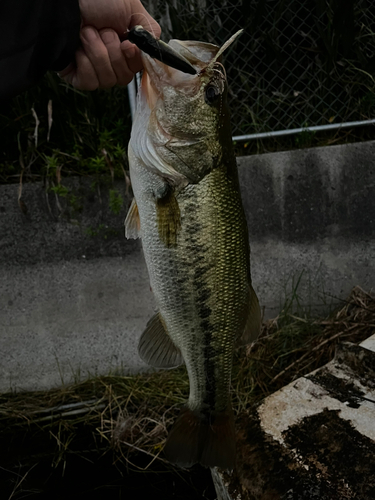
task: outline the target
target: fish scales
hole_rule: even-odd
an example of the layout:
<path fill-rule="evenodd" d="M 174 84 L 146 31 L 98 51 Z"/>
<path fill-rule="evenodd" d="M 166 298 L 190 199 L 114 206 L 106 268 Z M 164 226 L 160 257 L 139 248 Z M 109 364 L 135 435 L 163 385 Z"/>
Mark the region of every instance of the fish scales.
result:
<path fill-rule="evenodd" d="M 150 77 L 163 78 L 163 65 L 145 56 L 146 75 L 142 83 L 137 120 L 134 124 L 129 149 L 130 174 L 136 203 L 129 212 L 126 223 L 128 237 L 140 235 L 151 284 L 159 311 L 149 323 L 140 341 L 140 355 L 153 366 L 170 367 L 185 363 L 189 377 L 190 393 L 186 406 L 169 435 L 165 451 L 170 461 L 186 466 L 199 462 L 207 466 L 234 467 L 234 429 L 230 398 L 230 384 L 234 346 L 247 329 L 252 341 L 258 335 L 260 320 L 259 305 L 251 286 L 249 249 L 247 227 L 239 190 L 236 162 L 231 148 L 228 112 L 225 106 L 225 91 L 215 113 L 206 112 L 201 82 L 206 77 L 206 84 L 216 77 L 215 71 L 200 80 L 187 80 L 199 88 L 196 94 L 191 93 L 191 106 L 186 113 L 186 98 L 174 91 L 174 79 L 155 94 Z M 198 64 L 195 58 L 184 50 L 184 56 L 193 64 Z M 191 123 L 172 120 L 182 114 L 188 118 Z M 180 133 L 185 126 L 189 132 Z M 204 61 L 200 66 L 207 67 L 208 63 Z M 249 311 L 254 318 L 249 322 Z"/>
<path fill-rule="evenodd" d="M 232 357 L 231 349 L 223 349 L 223 344 L 233 345 L 234 335 L 239 327 L 239 306 L 244 302 L 248 293 L 246 275 L 248 267 L 245 248 L 238 249 L 241 214 L 241 205 L 232 197 L 223 200 L 225 191 L 221 190 L 223 183 L 227 185 L 224 172 L 220 169 L 208 174 L 200 184 L 190 186 L 177 197 L 181 213 L 181 231 L 178 236 L 176 247 L 168 249 L 169 257 L 165 256 L 165 246 L 161 245 L 159 259 L 168 262 L 156 281 L 152 280 L 156 295 L 164 298 L 159 300 L 160 310 L 166 322 L 168 331 L 175 337 L 190 374 L 191 393 L 189 399 L 189 408 L 199 408 L 203 401 L 217 410 L 225 410 L 228 404 L 228 390 Z M 149 253 L 156 255 L 156 248 L 149 246 Z M 228 242 L 228 232 L 233 236 Z M 223 206 L 227 206 L 228 210 L 223 210 Z M 243 279 L 238 275 L 243 272 Z M 220 286 L 224 281 L 225 287 Z M 177 300 L 170 299 L 175 296 Z M 185 335 L 190 331 L 191 335 Z"/>

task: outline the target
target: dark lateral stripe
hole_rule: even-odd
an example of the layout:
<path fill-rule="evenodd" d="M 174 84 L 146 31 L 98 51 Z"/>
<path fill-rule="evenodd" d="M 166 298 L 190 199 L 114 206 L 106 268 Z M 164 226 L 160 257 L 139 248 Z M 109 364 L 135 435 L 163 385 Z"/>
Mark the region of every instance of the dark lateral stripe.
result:
<path fill-rule="evenodd" d="M 216 392 L 215 367 L 216 350 L 213 346 L 213 339 L 214 327 L 210 320 L 212 310 L 208 303 L 211 294 L 211 290 L 208 284 L 208 275 L 211 270 L 211 266 L 206 264 L 196 265 L 194 276 L 194 286 L 199 299 L 198 304 L 198 315 L 201 321 L 200 326 L 203 332 L 204 350 L 203 348 L 205 380 L 206 388 L 204 402 L 209 408 L 213 409 L 215 405 Z M 202 247 L 200 254 L 203 255 L 207 250 Z"/>
<path fill-rule="evenodd" d="M 204 340 L 205 344 L 204 351 L 204 368 L 206 384 L 206 391 L 203 403 L 208 406 L 211 410 L 214 409 L 216 400 L 216 391 L 215 368 L 215 364 L 216 352 L 215 348 L 211 345 L 212 341 L 213 334 L 213 328 L 208 327 L 204 335 Z M 205 319 L 201 324 L 202 326 L 208 323 Z"/>
<path fill-rule="evenodd" d="M 204 235 L 205 228 L 200 219 L 198 211 L 199 204 L 194 195 L 189 201 L 186 211 L 189 215 L 185 228 L 188 239 L 187 249 L 191 252 L 190 262 L 193 268 L 193 286 L 196 294 L 197 302 L 197 312 L 200 319 L 200 328 L 203 334 L 202 336 L 204 363 L 204 373 L 205 395 L 203 402 L 203 406 L 212 410 L 215 408 L 217 390 L 215 376 L 215 365 L 217 358 L 216 350 L 213 346 L 214 334 L 215 329 L 212 323 L 212 310 L 209 304 L 212 293 L 209 276 L 212 270 L 212 265 L 207 262 L 207 254 L 210 250 L 202 237 L 202 231 Z"/>

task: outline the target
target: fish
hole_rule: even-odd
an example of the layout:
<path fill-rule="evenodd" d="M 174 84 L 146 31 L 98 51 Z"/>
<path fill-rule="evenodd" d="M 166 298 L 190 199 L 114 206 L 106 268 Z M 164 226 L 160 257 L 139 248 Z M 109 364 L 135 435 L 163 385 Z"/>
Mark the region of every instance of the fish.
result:
<path fill-rule="evenodd" d="M 190 467 L 197 463 L 207 467 L 234 468 L 236 455 L 234 417 L 231 401 L 230 388 L 234 348 L 254 342 L 260 333 L 261 315 L 258 299 L 252 285 L 250 269 L 250 252 L 248 230 L 240 193 L 236 160 L 233 149 L 229 109 L 227 99 L 228 88 L 225 70 L 220 55 L 235 40 L 236 34 L 221 47 L 206 42 L 170 40 L 168 44 L 197 70 L 195 75 L 184 73 L 142 53 L 144 68 L 128 150 L 130 176 L 134 197 L 125 221 L 126 238 L 141 238 L 144 256 L 158 310 L 147 324 L 140 338 L 138 349 L 140 357 L 152 367 L 169 369 L 185 364 L 189 380 L 189 396 L 167 437 L 163 453 L 170 462 L 183 467 Z"/>

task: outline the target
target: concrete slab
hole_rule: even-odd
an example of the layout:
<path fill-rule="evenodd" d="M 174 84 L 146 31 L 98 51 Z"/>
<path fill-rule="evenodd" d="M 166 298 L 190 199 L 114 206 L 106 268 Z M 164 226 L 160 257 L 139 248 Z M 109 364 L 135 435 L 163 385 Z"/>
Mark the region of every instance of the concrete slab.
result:
<path fill-rule="evenodd" d="M 364 347 L 372 344 L 374 336 L 359 345 L 345 343 L 339 344 L 334 360 L 306 376 L 300 378 L 267 397 L 259 407 L 242 415 L 242 420 L 238 422 L 237 449 L 238 453 L 236 471 L 226 474 L 216 470 L 212 471 L 219 500 L 261 500 L 267 498 L 278 498 L 282 500 L 306 499 L 313 500 L 349 500 L 353 499 L 372 500 L 375 494 L 375 483 L 374 479 L 375 465 L 374 457 L 375 449 L 375 350 Z"/>
<path fill-rule="evenodd" d="M 375 334 L 373 335 L 361 343 L 360 345 L 365 348 L 374 352 L 375 352 Z"/>
<path fill-rule="evenodd" d="M 370 380 L 363 385 L 357 372 L 346 364 L 350 353 L 349 349 L 355 350 L 355 347 L 340 347 L 334 360 L 325 366 L 305 377 L 299 379 L 266 398 L 265 402 L 257 409 L 262 429 L 281 444 L 285 446 L 285 439 L 288 429 L 300 423 L 303 419 L 320 413 L 324 411 L 338 411 L 341 419 L 346 419 L 362 435 L 366 436 L 375 442 L 375 389 Z M 338 390 L 326 387 L 327 376 L 339 386 Z M 375 355 L 368 358 L 375 360 Z M 346 388 L 346 397 L 343 397 Z M 354 403 L 353 397 L 358 402 Z"/>

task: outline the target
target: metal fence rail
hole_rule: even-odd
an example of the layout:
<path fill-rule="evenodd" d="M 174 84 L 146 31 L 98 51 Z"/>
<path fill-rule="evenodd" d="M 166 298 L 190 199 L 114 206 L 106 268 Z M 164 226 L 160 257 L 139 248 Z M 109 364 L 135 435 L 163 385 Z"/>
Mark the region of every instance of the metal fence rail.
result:
<path fill-rule="evenodd" d="M 143 0 L 146 7 L 162 25 L 162 36 L 166 41 L 171 38 L 203 40 L 220 45 L 236 31 L 243 27 L 245 31 L 233 48 L 224 57 L 228 76 L 230 104 L 232 115 L 233 132 L 236 137 L 250 137 L 269 136 L 276 132 L 281 135 L 294 129 L 339 127 L 348 122 L 373 122 L 375 114 L 375 2 L 370 0 L 255 0 Z"/>

